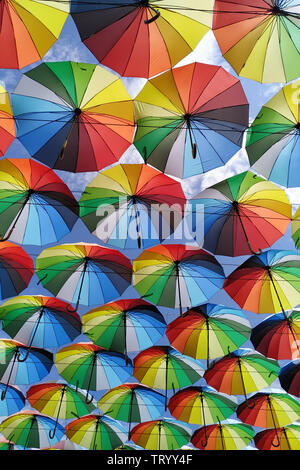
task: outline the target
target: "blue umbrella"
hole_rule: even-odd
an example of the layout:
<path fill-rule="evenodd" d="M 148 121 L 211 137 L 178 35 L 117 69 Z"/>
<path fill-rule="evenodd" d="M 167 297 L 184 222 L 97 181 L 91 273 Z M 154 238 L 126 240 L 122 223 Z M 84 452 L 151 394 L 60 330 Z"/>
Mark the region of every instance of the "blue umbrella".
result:
<path fill-rule="evenodd" d="M 21 391 L 17 388 L 12 386 L 8 386 L 6 390 L 6 384 L 0 383 L 0 393 L 5 392 L 6 391 L 4 400 L 0 400 L 0 416 L 6 416 L 10 415 L 19 411 L 24 407 L 25 403 L 25 398 Z"/>

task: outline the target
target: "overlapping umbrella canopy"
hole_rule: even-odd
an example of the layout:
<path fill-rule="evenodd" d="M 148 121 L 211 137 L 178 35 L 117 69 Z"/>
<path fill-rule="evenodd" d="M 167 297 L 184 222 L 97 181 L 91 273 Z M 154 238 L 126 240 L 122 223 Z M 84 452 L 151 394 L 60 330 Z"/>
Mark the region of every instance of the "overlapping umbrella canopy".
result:
<path fill-rule="evenodd" d="M 0 416 L 6 417 L 0 424 L 0 448 L 68 449 L 73 446 L 91 450 L 134 449 L 176 450 L 189 443 L 200 449 L 242 449 L 252 441 L 260 449 L 297 449 L 300 435 L 296 422 L 299 417 L 299 327 L 298 323 L 299 281 L 298 251 L 272 249 L 275 241 L 288 236 L 291 219 L 290 189 L 298 185 L 299 79 L 286 86 L 263 107 L 247 131 L 249 102 L 240 80 L 219 66 L 192 62 L 187 65 L 174 65 L 194 48 L 209 27 L 214 14 L 214 32 L 224 56 L 241 76 L 250 72 L 254 51 L 257 57 L 256 81 L 290 81 L 300 52 L 295 34 L 299 29 L 299 0 L 278 3 L 262 0 L 239 3 L 215 0 L 204 0 L 200 6 L 190 2 L 169 4 L 164 0 L 149 2 L 93 2 L 72 0 L 71 12 L 79 33 L 101 63 L 59 61 L 50 53 L 41 64 L 35 64 L 56 40 L 68 14 L 68 2 L 2 0 L 0 7 L 0 38 L 14 29 L 16 37 L 9 54 L 1 48 L 0 62 L 9 58 L 15 68 L 29 67 L 15 74 L 21 79 L 11 96 L 0 87 L 0 155 L 10 155 L 0 162 L 0 300 L 0 317 L 4 334 L 0 342 Z M 204 250 L 200 242 L 201 229 L 198 225 L 193 246 L 179 238 L 170 244 L 164 228 L 171 234 L 186 217 L 187 194 L 194 206 L 204 204 Z M 253 167 L 215 185 L 214 176 L 240 148 Z M 251 19 L 253 27 L 249 34 L 226 53 L 223 45 L 235 40 Z M 293 210 L 292 237 L 298 248 L 298 212 Z M 259 323 L 250 321 L 252 313 L 273 314 Z M 146 83 L 135 100 L 131 83 Z M 22 144 L 27 157 L 13 153 Z M 80 208 L 77 237 L 72 239 Z M 262 7 L 259 15 L 252 9 L 255 2 Z M 257 24 L 266 28 L 257 38 Z M 237 256 L 257 254 L 240 262 Z M 282 389 L 270 389 L 276 379 Z M 48 247 L 66 237 L 63 245 Z M 96 235 L 102 245 L 89 242 Z M 244 59 L 242 70 L 234 63 Z M 231 16 L 224 36 L 224 22 Z M 223 266 L 218 255 L 227 256 Z M 56 297 L 47 297 L 42 287 Z M 102 247 L 103 243 L 123 251 Z M 133 77 L 150 78 L 134 82 Z M 144 249 L 138 255 L 130 249 Z M 20 47 L 19 32 L 25 41 Z M 214 304 L 203 303 L 217 297 Z M 241 14 L 245 21 L 234 21 Z"/>
<path fill-rule="evenodd" d="M 191 52 L 211 26 L 212 18 L 213 0 L 202 0 L 201 9 L 191 0 L 186 0 L 184 4 L 178 0 L 173 0 L 171 4 L 166 0 L 114 0 L 91 2 L 87 0 L 71 0 L 71 13 L 83 42 L 103 65 L 117 71 L 120 75 L 132 77 L 151 77 L 167 70 L 177 64 L 180 60 Z"/>

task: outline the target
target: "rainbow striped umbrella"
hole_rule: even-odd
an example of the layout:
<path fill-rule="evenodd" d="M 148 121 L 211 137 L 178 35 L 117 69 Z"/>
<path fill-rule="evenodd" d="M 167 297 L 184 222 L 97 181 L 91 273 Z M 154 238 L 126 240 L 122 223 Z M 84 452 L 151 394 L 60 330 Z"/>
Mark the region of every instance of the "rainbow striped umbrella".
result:
<path fill-rule="evenodd" d="M 272 359 L 267 358 L 254 350 L 246 348 L 242 348 L 235 351 L 227 355 L 213 364 L 210 368 L 206 370 L 204 377 L 208 385 L 223 393 L 231 395 L 243 395 L 247 401 L 247 394 L 260 390 L 267 387 L 275 381 L 278 376 L 280 369 L 278 362 Z M 253 406 L 249 402 L 249 406 Z"/>
<path fill-rule="evenodd" d="M 123 353 L 126 357 L 128 352 L 134 352 L 142 350 L 152 346 L 162 337 L 165 331 L 166 325 L 163 315 L 158 310 L 155 306 L 142 299 L 123 299 L 106 304 L 96 308 L 83 315 L 82 319 L 83 325 L 83 332 L 95 344 L 113 351 Z"/>
<path fill-rule="evenodd" d="M 236 420 L 226 420 L 225 422 L 210 425 L 205 428 L 203 427 L 195 431 L 191 439 L 191 443 L 197 448 L 201 450 L 240 450 L 248 446 L 254 436 L 255 432 L 252 427 Z M 206 441 L 207 436 L 207 446 L 202 446 Z"/>
<path fill-rule="evenodd" d="M 229 308 L 225 306 L 212 304 L 208 303 L 203 305 L 197 306 L 187 311 L 181 316 L 169 323 L 166 329 L 166 334 L 172 346 L 182 353 L 197 359 L 206 359 L 208 368 L 210 359 L 221 357 L 242 345 L 249 337 L 251 330 L 250 323 L 239 309 Z"/>
<path fill-rule="evenodd" d="M 197 247 L 178 244 L 172 244 L 168 245 L 158 245 L 143 251 L 133 262 L 133 284 L 142 297 L 147 297 L 153 304 L 174 308 L 179 308 L 182 315 L 182 306 L 189 307 L 206 301 L 222 288 L 224 277 L 224 273 L 222 267 L 212 255 Z"/>
<path fill-rule="evenodd" d="M 98 405 L 102 412 L 115 419 L 129 423 L 129 429 L 128 433 L 130 438 L 130 431 L 131 423 L 138 423 L 148 421 L 160 417 L 164 412 L 164 396 L 149 387 L 134 383 L 125 383 L 107 392 L 99 401 Z"/>
<path fill-rule="evenodd" d="M 123 444 L 127 439 L 127 433 L 124 427 L 117 421 L 106 416 L 89 414 L 73 421 L 66 426 L 65 431 L 68 438 L 73 442 L 85 448 L 92 450 L 111 450 Z"/>
<path fill-rule="evenodd" d="M 47 289 L 54 295 L 72 303 L 76 303 L 75 311 L 78 309 L 79 304 L 86 305 L 98 305 L 115 299 L 122 295 L 131 283 L 132 270 L 131 261 L 117 250 L 106 248 L 96 244 L 80 243 L 75 244 L 65 244 L 45 249 L 36 259 L 36 272 L 43 286 Z"/>
<path fill-rule="evenodd" d="M 189 442 L 191 435 L 190 429 L 182 424 L 173 419 L 165 418 L 164 419 L 154 420 L 141 423 L 134 427 L 131 432 L 131 440 L 145 449 L 152 450 L 171 450 L 178 449 Z"/>
<path fill-rule="evenodd" d="M 259 432 L 255 435 L 254 440 L 256 447 L 260 450 L 300 450 L 300 424 L 295 423 L 276 429 L 269 429 Z M 279 445 L 274 445 L 274 440 L 277 435 L 279 441 Z"/>
<path fill-rule="evenodd" d="M 24 447 L 24 449 L 29 448 L 38 448 L 49 447 L 60 440 L 64 436 L 65 430 L 60 424 L 57 424 L 56 434 L 51 438 L 49 434 L 54 428 L 55 422 L 48 416 L 30 411 L 24 411 L 10 416 L 0 423 L 0 431 L 6 439 L 16 444 Z"/>

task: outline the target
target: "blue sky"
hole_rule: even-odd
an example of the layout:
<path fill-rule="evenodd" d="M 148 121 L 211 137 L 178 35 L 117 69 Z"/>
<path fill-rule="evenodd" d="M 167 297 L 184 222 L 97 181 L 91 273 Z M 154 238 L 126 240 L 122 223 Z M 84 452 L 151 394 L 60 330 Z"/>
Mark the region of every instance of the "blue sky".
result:
<path fill-rule="evenodd" d="M 72 19 L 68 18 L 59 39 L 45 56 L 43 61 L 61 61 L 70 60 L 80 62 L 99 63 L 82 43 Z M 241 149 L 223 168 L 214 170 L 206 174 L 193 177 L 183 181 L 182 185 L 187 197 L 195 196 L 199 191 L 233 175 L 249 169 L 249 163 L 245 150 Z M 209 31 L 193 52 L 178 65 L 183 65 L 190 62 L 197 61 L 223 66 L 226 70 L 235 75 L 234 71 L 222 57 L 218 46 L 213 34 Z M 279 90 L 282 85 L 274 84 L 265 85 L 246 79 L 241 79 L 242 84 L 250 105 L 250 122 L 254 119 L 261 107 Z M 71 190 L 76 192 L 75 197 L 78 198 L 88 183 L 94 179 L 97 173 L 73 174 L 57 171 L 58 175 L 68 184 Z M 98 239 L 91 235 L 80 219 L 74 227 L 71 233 L 58 243 L 85 241 L 83 242 L 99 243 Z M 8 92 L 12 92 L 21 76 L 21 72 L 24 72 L 39 64 L 36 63 L 20 71 L 6 70 L 0 70 L 0 83 L 6 88 Z M 243 262 L 247 257 L 235 258 L 217 257 L 227 275 Z M 133 99 L 145 83 L 145 79 L 127 78 L 122 79 Z M 37 285 L 39 279 L 34 275 L 28 288 L 22 294 L 32 294 L 51 295 L 41 284 Z M 11 145 L 4 157 L 29 157 L 23 146 L 16 140 Z M 272 248 L 281 249 L 295 249 L 291 234 L 291 226 L 285 236 L 272 246 Z M 229 306 L 238 307 L 235 303 L 224 291 L 220 292 L 210 299 L 210 303 L 218 303 Z M 138 152 L 131 146 L 121 159 L 122 162 L 143 162 Z M 292 203 L 297 206 L 300 200 L 300 191 L 295 189 L 289 189 L 287 193 Z M 168 323 L 177 316 L 180 312 L 165 308 L 159 308 L 164 315 Z M 250 312 L 245 312 L 253 327 L 268 315 L 257 315 Z M 122 297 L 127 298 L 139 297 L 138 292 L 131 286 Z M 42 250 L 28 245 L 25 249 L 33 258 Z M 61 380 L 54 366 L 52 373 L 43 380 Z M 131 259 L 135 258 L 139 252 L 131 250 L 123 253 Z M 86 313 L 90 308 L 79 307 L 79 314 Z M 252 347 L 251 343 L 247 342 L 243 347 Z M 279 388 L 279 382 L 275 381 L 274 386 Z M 25 392 L 29 387 L 19 387 Z M 83 336 L 77 339 L 89 341 Z M 7 336 L 4 332 L 0 331 L 3 338 Z M 98 399 L 102 393 L 95 394 Z M 161 344 L 167 343 L 165 338 Z M 238 400 L 242 401 L 243 397 Z"/>

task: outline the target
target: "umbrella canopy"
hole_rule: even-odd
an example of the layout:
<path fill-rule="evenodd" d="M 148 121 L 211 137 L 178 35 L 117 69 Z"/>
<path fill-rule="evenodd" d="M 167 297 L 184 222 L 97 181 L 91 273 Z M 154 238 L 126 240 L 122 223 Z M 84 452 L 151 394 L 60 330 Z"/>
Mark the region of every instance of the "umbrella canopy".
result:
<path fill-rule="evenodd" d="M 282 368 L 279 374 L 279 378 L 281 386 L 286 392 L 299 398 L 300 396 L 300 359 L 289 363 Z"/>
<path fill-rule="evenodd" d="M 49 437 L 49 432 L 55 427 L 55 422 L 50 417 L 30 411 L 23 411 L 10 416 L 0 423 L 0 432 L 11 442 L 24 447 L 24 449 L 31 448 L 36 448 L 49 447 L 60 440 L 64 435 L 64 428 L 59 424 L 57 424 L 57 429 L 56 433 L 53 437 Z"/>
<path fill-rule="evenodd" d="M 0 242 L 0 300 L 10 297 L 12 297 L 22 292 L 28 285 L 34 272 L 34 267 L 33 262 L 29 255 L 20 247 L 8 241 Z"/>
<path fill-rule="evenodd" d="M 54 428 L 50 432 L 50 437 L 54 437 L 57 429 L 58 419 L 69 419 L 86 415 L 95 409 L 95 403 L 86 403 L 85 396 L 83 393 L 67 384 L 50 382 L 34 385 L 28 389 L 26 397 L 31 406 L 40 412 L 52 417 L 56 419 Z"/>
<path fill-rule="evenodd" d="M 300 425 L 295 423 L 287 426 L 277 429 L 269 429 L 259 432 L 255 435 L 254 440 L 256 447 L 260 450 L 300 450 Z M 279 441 L 279 446 L 274 446 L 276 435 L 276 431 Z"/>
<path fill-rule="evenodd" d="M 163 418 L 165 419 L 154 420 L 141 423 L 134 427 L 131 432 L 131 440 L 145 449 L 152 450 L 170 450 L 179 449 L 190 441 L 191 433 L 190 429 L 182 424 L 173 419 Z"/>
<path fill-rule="evenodd" d="M 39 381 L 49 373 L 53 364 L 53 356 L 49 351 L 38 348 L 31 348 L 29 352 L 27 347 L 23 344 L 14 340 L 4 339 L 0 339 L 0 378 L 3 383 L 6 382 L 5 388 L 2 391 L 1 400 L 4 400 L 10 383 L 18 385 L 28 385 Z M 22 360 L 25 356 L 26 360 Z"/>
<path fill-rule="evenodd" d="M 1 122 L 0 129 L 0 156 L 3 156 L 7 149 L 14 139 L 15 135 L 15 126 L 8 94 L 4 88 L 0 84 L 0 124 Z M 2 1 L 0 7 L 0 9 L 2 5 Z"/>
<path fill-rule="evenodd" d="M 16 387 L 11 386 L 7 386 L 0 382 L 0 390 L 1 394 L 5 392 L 5 396 L 3 400 L 0 400 L 0 416 L 7 416 L 17 412 L 21 410 L 25 405 L 25 398 L 22 392 Z"/>
<path fill-rule="evenodd" d="M 197 448 L 201 450 L 213 450 L 217 451 L 224 450 L 240 450 L 248 446 L 253 438 L 255 433 L 251 426 L 232 420 L 228 420 L 221 423 L 209 425 L 205 428 L 203 427 L 195 431 L 191 439 L 191 443 Z M 203 447 L 202 443 L 204 442 L 207 436 L 207 446 Z"/>
<path fill-rule="evenodd" d="M 206 301 L 222 288 L 224 277 L 223 269 L 216 259 L 210 254 L 205 251 L 194 246 L 175 244 L 170 245 L 158 245 L 143 251 L 133 262 L 133 284 L 142 297 L 145 297 L 155 304 L 173 308 L 179 308 L 182 315 L 182 306 L 189 307 Z"/>
<path fill-rule="evenodd" d="M 110 389 L 123 383 L 132 375 L 133 368 L 130 360 L 125 363 L 125 358 L 122 354 L 106 350 L 97 346 L 92 343 L 74 343 L 69 346 L 64 347 L 57 352 L 55 358 L 55 364 L 58 371 L 62 378 L 74 386 L 87 390 L 86 399 L 88 403 L 88 395 L 89 391 L 105 390 Z"/>
<path fill-rule="evenodd" d="M 250 339 L 256 350 L 268 357 L 280 360 L 284 360 L 300 358 L 300 310 L 294 309 L 294 310 L 286 312 L 286 316 L 280 313 L 268 317 L 263 321 L 255 326 L 252 330 Z"/>
<path fill-rule="evenodd" d="M 299 97 L 300 87 L 300 79 L 284 87 L 263 106 L 247 131 L 246 150 L 253 170 L 274 182 L 286 187 L 299 187 L 299 182 L 297 176 L 300 170 L 300 165 L 298 157 L 300 149 L 300 114 L 299 109 L 300 101 Z M 300 15 L 299 17 L 299 27 L 300 25 Z M 298 7 L 300 12 L 300 4 Z"/>
<path fill-rule="evenodd" d="M 241 403 L 238 407 L 236 412 L 239 419 L 240 419 L 244 422 L 257 427 L 268 428 L 279 428 L 288 424 L 290 424 L 299 419 L 300 413 L 300 404 L 296 399 L 286 393 L 274 391 L 267 393 L 260 392 L 252 396 L 255 402 L 255 406 L 251 408 L 248 407 L 246 402 Z"/>
<path fill-rule="evenodd" d="M 298 1 L 266 0 L 216 0 L 214 6 L 213 31 L 224 57 L 239 75 L 248 78 L 264 83 L 277 82 L 288 82 L 300 75 L 296 65 L 300 58 L 300 45 L 298 40 L 300 24 L 299 18 L 300 8 Z"/>
<path fill-rule="evenodd" d="M 10 451 L 14 450 L 18 450 L 18 447 L 14 445 L 15 444 L 11 442 L 2 437 L 0 437 L 0 450 L 6 451 L 6 450 Z"/>
<path fill-rule="evenodd" d="M 51 0 L 51 3 L 40 0 L 2 0 L 0 10 L 0 35 L 1 49 L 0 68 L 15 69 L 20 69 L 41 59 L 57 40 L 68 16 L 69 10 L 69 2 L 64 2 L 55 0 Z"/>
<path fill-rule="evenodd" d="M 143 385 L 132 383 L 126 383 L 114 388 L 103 395 L 98 404 L 99 407 L 104 414 L 109 414 L 109 416 L 115 419 L 129 423 L 128 439 L 130 439 L 130 431 L 132 423 L 139 423 L 155 419 L 159 417 L 163 414 L 165 409 L 164 404 L 165 399 L 163 395 L 152 389 Z"/>
<path fill-rule="evenodd" d="M 68 311 L 69 304 L 53 297 L 37 295 L 26 295 L 12 298 L 3 303 L 0 307 L 0 318 L 2 321 L 2 329 L 14 339 L 28 345 L 43 348 L 57 348 L 66 343 L 72 342 L 75 338 L 81 334 L 81 319 L 77 313 Z"/>
<path fill-rule="evenodd" d="M 200 362 L 181 354 L 170 346 L 154 346 L 139 353 L 133 360 L 134 365 L 133 376 L 143 384 L 166 391 L 165 396 L 165 409 L 167 409 L 167 390 L 173 389 L 178 389 L 192 384 L 196 382 L 203 376 L 204 370 Z"/>
<path fill-rule="evenodd" d="M 80 208 L 80 216 L 90 231 L 103 242 L 121 249 L 128 248 L 145 248 L 159 243 L 170 236 L 183 218 L 186 199 L 180 183 L 145 164 L 120 164 L 99 173 L 96 177 L 85 189 L 79 202 Z"/>
<path fill-rule="evenodd" d="M 295 243 L 296 248 L 298 248 L 299 250 L 300 244 L 300 206 L 295 213 L 292 219 L 292 224 L 291 222 L 292 230 L 292 237 Z"/>
<path fill-rule="evenodd" d="M 112 450 L 121 445 L 127 440 L 127 433 L 124 427 L 117 421 L 106 416 L 104 416 L 89 414 L 73 421 L 66 426 L 65 431 L 68 438 L 73 442 L 85 448 L 92 450 Z"/>
<path fill-rule="evenodd" d="M 292 208 L 289 200 L 283 189 L 251 172 L 247 171 L 216 184 L 194 196 L 189 202 L 193 211 L 199 209 L 203 213 L 205 234 L 203 248 L 217 255 L 236 256 L 254 254 L 258 251 L 271 246 L 285 233 L 290 223 L 292 214 Z"/>
<path fill-rule="evenodd" d="M 239 80 L 219 66 L 197 63 L 192 63 L 181 67 L 177 67 L 148 81 L 144 87 L 134 100 L 137 129 L 134 140 L 134 145 L 141 154 L 145 161 L 161 171 L 179 178 L 185 178 L 204 173 L 215 168 L 223 166 L 242 146 L 243 134 L 248 125 L 249 105 Z"/>
<path fill-rule="evenodd" d="M 241 311 L 235 308 L 229 308 L 225 306 L 212 304 L 204 304 L 193 308 L 187 311 L 181 316 L 169 323 L 166 330 L 166 334 L 172 346 L 182 353 L 197 359 L 206 359 L 209 365 L 209 359 L 220 357 L 236 349 L 246 342 L 250 335 L 251 329 L 250 323 Z"/>
<path fill-rule="evenodd" d="M 121 156 L 131 144 L 135 128 L 133 110 L 133 103 L 122 82 L 116 75 L 97 65 L 71 62 L 46 62 L 24 73 L 12 96 L 12 106 L 15 119 L 18 138 L 28 151 L 32 157 L 52 168 L 73 172 L 82 172 L 97 171 L 118 161 Z"/>
<path fill-rule="evenodd" d="M 56 242 L 71 231 L 79 215 L 78 203 L 65 183 L 51 170 L 47 167 L 30 159 L 3 159 L 0 163 L 0 210 L 2 239 L 9 239 L 14 242 L 32 245 L 43 245 Z"/>
<path fill-rule="evenodd" d="M 240 307 L 253 312 L 262 314 L 271 313 L 277 313 L 281 311 L 286 318 L 285 310 L 293 308 L 300 303 L 300 256 L 296 251 L 284 250 L 275 250 L 271 249 L 259 255 L 252 256 L 230 274 L 224 282 L 224 289 L 229 295 Z"/>
<path fill-rule="evenodd" d="M 211 26 L 212 18 L 213 0 L 202 0 L 201 9 L 197 8 L 193 0 L 186 0 L 184 5 L 178 0 L 174 0 L 171 4 L 166 0 L 133 0 L 101 1 L 95 2 L 71 0 L 71 14 L 83 42 L 102 64 L 116 71 L 123 76 L 148 78 L 171 68 L 192 51 Z"/>
<path fill-rule="evenodd" d="M 179 391 L 170 398 L 168 407 L 172 416 L 182 421 L 193 424 L 198 424 L 206 426 L 206 424 L 213 424 L 223 420 L 229 417 L 234 413 L 237 406 L 237 399 L 221 393 L 217 392 L 213 388 L 205 386 L 201 387 L 192 386 Z"/>
<path fill-rule="evenodd" d="M 62 298 L 71 303 L 76 303 L 75 310 L 78 309 L 79 303 L 86 306 L 105 303 L 113 300 L 121 296 L 131 283 L 132 271 L 132 265 L 128 258 L 118 251 L 100 246 L 96 244 L 80 243 L 74 244 L 65 244 L 48 248 L 42 251 L 36 259 L 36 272 L 43 286 L 47 289 L 54 295 Z"/>
<path fill-rule="evenodd" d="M 106 304 L 90 311 L 82 316 L 83 327 L 83 333 L 95 344 L 110 350 L 122 353 L 124 353 L 126 357 L 128 352 L 137 352 L 152 346 L 164 335 L 166 324 L 163 316 L 154 305 L 142 299 L 125 299 Z"/>
<path fill-rule="evenodd" d="M 223 393 L 231 395 L 244 395 L 247 401 L 247 394 L 266 388 L 274 382 L 278 376 L 280 370 L 280 366 L 275 360 L 267 358 L 254 350 L 248 349 L 238 349 L 216 362 L 205 372 L 204 377 L 208 385 Z M 250 399 L 248 402 L 249 406 L 254 406 Z"/>

